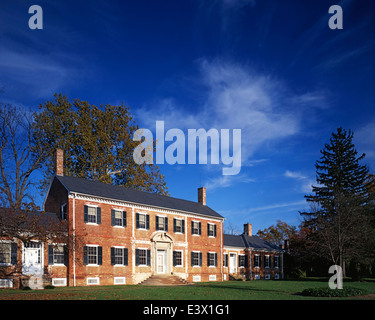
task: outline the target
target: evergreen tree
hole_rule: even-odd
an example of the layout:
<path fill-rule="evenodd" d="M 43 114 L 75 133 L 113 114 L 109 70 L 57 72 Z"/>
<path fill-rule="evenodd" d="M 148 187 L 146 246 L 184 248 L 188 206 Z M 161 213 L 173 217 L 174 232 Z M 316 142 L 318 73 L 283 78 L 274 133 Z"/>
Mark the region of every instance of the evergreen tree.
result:
<path fill-rule="evenodd" d="M 317 186 L 313 186 L 313 195 L 305 195 L 306 200 L 311 203 L 311 211 L 300 213 L 305 216 L 304 226 L 311 229 L 306 243 L 312 253 L 342 267 L 345 274 L 345 263 L 352 261 L 361 261 L 369 264 L 374 254 L 373 248 L 374 244 L 374 231 L 371 226 L 373 221 L 372 196 L 368 184 L 368 167 L 359 163 L 365 156 L 365 153 L 359 156 L 353 144 L 353 131 L 347 131 L 340 127 L 336 133 L 332 133 L 330 141 L 321 152 L 321 158 L 316 162 Z"/>
<path fill-rule="evenodd" d="M 321 159 L 317 161 L 315 166 L 317 175 L 316 180 L 319 185 L 311 187 L 314 194 L 305 196 L 307 201 L 317 203 L 320 207 L 320 214 L 334 214 L 336 210 L 334 203 L 334 199 L 341 196 L 352 196 L 358 197 L 357 202 L 360 198 L 360 204 L 364 205 L 368 204 L 370 194 L 367 187 L 368 173 L 368 167 L 359 163 L 365 156 L 365 153 L 358 157 L 358 153 L 356 150 L 352 141 L 353 137 L 353 133 L 351 130 L 347 131 L 340 127 L 336 133 L 332 133 L 329 144 L 325 144 L 325 148 L 321 151 Z"/>
<path fill-rule="evenodd" d="M 160 174 L 158 166 L 145 164 L 139 165 L 133 161 L 133 152 L 138 143 L 132 139 L 134 133 L 138 128 L 130 112 L 129 108 L 123 105 L 117 106 L 107 105 L 98 107 L 87 102 L 76 99 L 71 103 L 63 94 L 54 94 L 55 99 L 39 106 L 40 111 L 35 118 L 35 132 L 43 144 L 43 150 L 48 150 L 49 156 L 43 165 L 44 171 L 43 187 L 46 188 L 54 171 L 53 154 L 57 148 L 64 149 L 64 174 L 110 184 L 119 185 L 138 190 L 168 195 L 166 184 L 164 180 L 164 176 Z"/>

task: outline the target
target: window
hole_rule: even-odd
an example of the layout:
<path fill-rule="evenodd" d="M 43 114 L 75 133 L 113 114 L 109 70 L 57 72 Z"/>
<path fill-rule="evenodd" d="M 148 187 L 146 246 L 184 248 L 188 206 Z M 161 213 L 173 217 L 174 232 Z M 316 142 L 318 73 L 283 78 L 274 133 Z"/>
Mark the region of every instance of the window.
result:
<path fill-rule="evenodd" d="M 228 254 L 224 254 L 223 266 L 226 267 L 228 267 Z"/>
<path fill-rule="evenodd" d="M 58 264 L 62 265 L 66 264 L 67 254 L 64 246 L 63 245 L 59 245 L 53 246 L 54 245 L 49 245 L 48 248 L 48 264 L 51 265 L 58 265 Z"/>
<path fill-rule="evenodd" d="M 181 266 L 182 268 L 183 264 L 183 256 L 182 251 L 173 251 L 173 266 Z"/>
<path fill-rule="evenodd" d="M 149 215 L 146 214 L 136 213 L 136 228 L 139 229 L 149 229 Z"/>
<path fill-rule="evenodd" d="M 17 257 L 17 245 L 16 243 L 6 242 L 0 242 L 0 266 L 1 264 L 5 265 L 12 264 L 17 264 L 12 262 L 12 257 Z M 12 252 L 15 251 L 15 254 Z"/>
<path fill-rule="evenodd" d="M 260 266 L 260 258 L 259 254 L 255 254 L 257 255 L 254 255 L 254 267 L 259 268 Z"/>
<path fill-rule="evenodd" d="M 274 256 L 274 268 L 278 268 L 279 266 L 279 256 Z"/>
<path fill-rule="evenodd" d="M 207 252 L 207 266 L 215 266 L 216 268 L 217 264 L 217 253 L 213 253 L 209 252 L 208 254 Z"/>
<path fill-rule="evenodd" d="M 61 207 L 61 218 L 62 220 L 66 220 L 67 218 L 67 212 L 68 206 L 64 203 Z"/>
<path fill-rule="evenodd" d="M 83 264 L 86 265 L 102 265 L 102 247 L 93 245 L 87 245 L 89 246 L 84 246 L 83 260 Z"/>
<path fill-rule="evenodd" d="M 192 235 L 201 235 L 201 222 L 192 221 L 191 224 L 191 231 Z"/>
<path fill-rule="evenodd" d="M 245 267 L 245 255 L 239 255 L 239 267 Z"/>
<path fill-rule="evenodd" d="M 136 249 L 136 265 L 139 266 L 150 266 L 151 264 L 150 254 L 150 250 L 146 249 Z"/>
<path fill-rule="evenodd" d="M 202 253 L 200 252 L 191 252 L 191 266 L 202 266 Z"/>
<path fill-rule="evenodd" d="M 101 224 L 101 209 L 100 207 L 96 207 L 84 205 L 84 222 L 86 223 Z"/>
<path fill-rule="evenodd" d="M 126 211 L 116 210 L 111 209 L 111 225 L 114 226 L 125 227 L 126 225 Z"/>
<path fill-rule="evenodd" d="M 168 218 L 166 217 L 156 216 L 156 230 L 168 231 Z"/>
<path fill-rule="evenodd" d="M 208 223 L 207 226 L 207 232 L 208 236 L 212 237 L 216 237 L 216 226 L 217 225 L 213 224 Z"/>
<path fill-rule="evenodd" d="M 128 250 L 127 248 L 117 247 L 112 247 L 111 250 L 111 264 L 114 265 L 128 265 Z"/>
<path fill-rule="evenodd" d="M 264 258 L 264 266 L 265 268 L 269 268 L 270 266 L 270 257 L 269 255 L 265 255 Z"/>
<path fill-rule="evenodd" d="M 173 219 L 173 226 L 174 230 L 172 230 L 176 233 L 185 233 L 185 221 L 182 219 Z"/>

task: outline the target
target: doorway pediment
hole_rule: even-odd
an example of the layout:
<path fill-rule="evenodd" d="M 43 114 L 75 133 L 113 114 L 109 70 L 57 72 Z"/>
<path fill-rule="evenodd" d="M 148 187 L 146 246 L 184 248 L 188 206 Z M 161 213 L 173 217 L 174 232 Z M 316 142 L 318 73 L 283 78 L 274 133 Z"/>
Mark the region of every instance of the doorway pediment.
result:
<path fill-rule="evenodd" d="M 162 231 L 156 231 L 151 237 L 151 241 L 156 242 L 165 242 L 170 243 L 174 242 L 174 240 L 171 235 L 166 232 Z"/>

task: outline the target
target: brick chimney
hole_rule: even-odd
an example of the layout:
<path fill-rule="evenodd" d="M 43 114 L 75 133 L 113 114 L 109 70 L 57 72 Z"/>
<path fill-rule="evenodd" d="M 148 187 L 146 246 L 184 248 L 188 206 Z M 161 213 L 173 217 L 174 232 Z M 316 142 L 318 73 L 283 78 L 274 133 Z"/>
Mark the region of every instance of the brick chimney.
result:
<path fill-rule="evenodd" d="M 55 174 L 61 176 L 63 176 L 64 160 L 64 151 L 61 149 L 56 149 L 55 152 L 54 156 L 55 168 Z"/>
<path fill-rule="evenodd" d="M 203 204 L 201 205 L 206 205 L 206 189 L 205 187 L 202 187 L 198 188 L 198 203 Z"/>
<path fill-rule="evenodd" d="M 244 232 L 243 232 L 245 235 L 252 236 L 252 225 L 253 224 L 248 223 L 244 224 Z"/>

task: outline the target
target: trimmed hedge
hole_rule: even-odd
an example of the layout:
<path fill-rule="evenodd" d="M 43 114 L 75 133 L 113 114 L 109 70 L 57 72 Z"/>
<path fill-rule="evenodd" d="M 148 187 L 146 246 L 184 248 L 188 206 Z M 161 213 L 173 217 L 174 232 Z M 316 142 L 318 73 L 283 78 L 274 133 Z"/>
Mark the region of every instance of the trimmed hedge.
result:
<path fill-rule="evenodd" d="M 318 288 L 312 288 L 306 289 L 302 291 L 301 295 L 305 296 L 318 297 L 349 297 L 354 296 L 363 295 L 367 293 L 366 290 L 350 287 L 345 287 L 342 289 Z"/>

